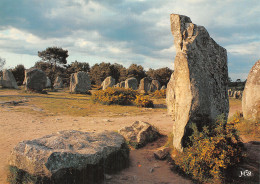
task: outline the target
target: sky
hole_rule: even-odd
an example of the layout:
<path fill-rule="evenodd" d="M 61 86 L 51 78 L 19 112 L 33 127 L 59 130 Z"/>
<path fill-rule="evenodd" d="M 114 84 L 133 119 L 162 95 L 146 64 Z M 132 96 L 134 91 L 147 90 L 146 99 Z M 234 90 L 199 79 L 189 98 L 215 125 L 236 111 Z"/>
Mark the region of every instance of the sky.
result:
<path fill-rule="evenodd" d="M 38 51 L 42 51 L 49 47 L 56 46 L 68 50 L 69 56 L 67 60 L 70 63 L 76 60 L 80 62 L 88 62 L 91 66 L 97 63 L 106 62 L 123 64 L 126 67 L 134 63 L 142 65 L 145 69 L 167 67 L 173 69 L 174 63 L 174 59 L 176 52 L 173 43 L 173 38 L 170 27 L 170 14 L 181 14 L 190 17 L 193 23 L 204 26 L 208 31 L 211 37 L 219 44 L 227 49 L 228 57 L 229 76 L 234 80 L 239 79 L 245 80 L 251 68 L 256 61 L 260 59 L 260 0 L 43 0 L 0 0 L 0 57 L 6 59 L 6 63 L 5 68 L 12 68 L 19 64 L 23 64 L 27 68 L 33 67 L 34 63 L 40 60 L 38 56 Z"/>

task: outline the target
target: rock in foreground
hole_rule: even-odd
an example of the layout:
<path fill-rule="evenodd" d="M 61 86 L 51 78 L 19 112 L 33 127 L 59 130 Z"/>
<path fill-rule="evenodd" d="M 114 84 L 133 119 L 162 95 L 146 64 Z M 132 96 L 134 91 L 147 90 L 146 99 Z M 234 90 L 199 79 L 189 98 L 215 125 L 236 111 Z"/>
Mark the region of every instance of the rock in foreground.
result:
<path fill-rule="evenodd" d="M 103 179 L 105 173 L 112 173 L 120 170 L 128 166 L 129 160 L 129 150 L 125 142 L 125 140 L 122 136 L 115 132 L 110 132 L 106 131 L 101 133 L 89 132 L 81 132 L 72 130 L 63 131 L 34 140 L 20 142 L 13 150 L 9 161 L 11 178 L 14 182 L 25 181 L 29 178 L 32 178 L 33 183 L 42 183 L 46 184 L 53 183 L 57 184 L 66 183 L 97 183 Z"/>
<path fill-rule="evenodd" d="M 160 135 L 158 131 L 151 125 L 148 123 L 140 121 L 135 121 L 131 126 L 127 127 L 125 127 L 119 130 L 119 133 L 125 137 L 126 141 L 128 141 L 130 145 L 136 148 L 139 148 L 144 146 L 148 143 L 156 140 Z"/>
<path fill-rule="evenodd" d="M 206 29 L 204 27 L 193 24 L 189 17 L 175 14 L 171 14 L 171 28 L 174 39 L 174 44 L 177 52 L 174 63 L 174 69 L 173 84 L 170 86 L 173 86 L 172 99 L 167 98 L 171 103 L 167 103 L 171 110 L 174 114 L 173 116 L 175 119 L 173 130 L 173 144 L 176 149 L 180 150 L 187 145 L 188 137 L 191 133 L 189 126 L 191 123 L 195 123 L 199 129 L 206 125 L 210 125 L 219 115 L 224 114 L 226 118 L 228 117 L 229 107 L 229 103 L 227 89 L 228 76 L 227 59 L 227 54 L 226 49 L 217 44 L 210 36 Z"/>
<path fill-rule="evenodd" d="M 250 120 L 259 121 L 260 119 L 260 60 L 258 60 L 252 68 L 249 73 L 243 94 L 242 101 L 242 109 L 244 118 Z"/>

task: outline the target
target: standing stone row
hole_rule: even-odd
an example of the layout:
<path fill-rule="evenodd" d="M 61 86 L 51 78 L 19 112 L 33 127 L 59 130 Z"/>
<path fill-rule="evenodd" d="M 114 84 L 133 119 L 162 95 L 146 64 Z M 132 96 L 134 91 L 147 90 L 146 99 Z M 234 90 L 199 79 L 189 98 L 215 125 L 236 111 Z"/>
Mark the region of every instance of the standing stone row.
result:
<path fill-rule="evenodd" d="M 157 80 L 152 80 L 150 84 L 150 80 L 146 77 L 142 79 L 141 80 L 138 88 L 138 83 L 137 79 L 133 77 L 126 79 L 126 80 L 119 83 L 115 85 L 115 80 L 113 77 L 109 76 L 103 81 L 101 85 L 103 90 L 107 89 L 109 87 L 118 87 L 128 89 L 139 90 L 140 93 L 154 92 L 154 91 L 162 89 L 166 89 L 166 87 L 165 86 L 161 87 L 160 82 Z"/>
<path fill-rule="evenodd" d="M 233 90 L 229 89 L 228 92 L 228 96 L 232 98 L 241 99 L 242 99 L 243 91 L 241 90 Z"/>

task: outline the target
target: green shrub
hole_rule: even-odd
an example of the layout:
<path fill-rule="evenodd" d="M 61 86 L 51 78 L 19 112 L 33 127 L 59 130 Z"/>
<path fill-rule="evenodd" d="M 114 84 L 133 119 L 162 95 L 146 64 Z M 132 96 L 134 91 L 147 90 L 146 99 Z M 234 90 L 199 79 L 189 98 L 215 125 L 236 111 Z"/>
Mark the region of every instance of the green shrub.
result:
<path fill-rule="evenodd" d="M 92 99 L 94 102 L 98 102 L 102 104 L 109 105 L 113 104 L 124 105 L 128 105 L 132 104 L 132 101 L 135 100 L 137 93 L 137 92 L 131 89 L 126 89 L 117 87 L 115 88 L 108 88 L 105 90 L 100 90 L 94 93 L 93 92 Z"/>
<path fill-rule="evenodd" d="M 200 182 L 219 183 L 223 182 L 226 173 L 228 169 L 236 165 L 240 162 L 243 157 L 242 150 L 242 144 L 235 128 L 231 122 L 227 124 L 223 117 L 220 117 L 211 127 L 205 126 L 203 127 L 203 131 L 199 133 L 197 126 L 194 124 L 192 124 L 193 134 L 189 137 L 190 141 L 190 145 L 182 150 L 184 152 L 177 152 L 177 153 L 174 159 L 174 162 L 176 166 L 194 179 Z"/>

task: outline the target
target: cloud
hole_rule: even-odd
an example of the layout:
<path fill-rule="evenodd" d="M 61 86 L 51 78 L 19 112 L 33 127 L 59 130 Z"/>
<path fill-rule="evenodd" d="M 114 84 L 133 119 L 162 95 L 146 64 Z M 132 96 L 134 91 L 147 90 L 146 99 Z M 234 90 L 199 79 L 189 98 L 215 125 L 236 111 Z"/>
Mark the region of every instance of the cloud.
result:
<path fill-rule="evenodd" d="M 87 58 L 93 62 L 100 62 L 105 60 L 109 62 L 117 62 L 127 65 L 133 63 L 143 64 L 145 68 L 153 67 L 157 68 L 161 66 L 172 66 L 175 55 L 175 50 L 173 46 L 173 37 L 170 30 L 170 22 L 169 18 L 171 13 L 183 14 L 189 16 L 194 23 L 205 26 L 212 38 L 223 47 L 227 48 L 229 59 L 230 72 L 235 73 L 249 73 L 250 67 L 246 61 L 252 62 L 258 58 L 260 53 L 259 48 L 260 39 L 259 35 L 260 23 L 257 18 L 260 17 L 260 5 L 258 0 L 245 1 L 243 0 L 225 0 L 221 1 L 205 0 L 166 0 L 164 1 L 152 0 L 59 0 L 54 1 L 48 0 L 42 1 L 28 0 L 20 1 L 0 0 L 0 48 L 1 53 L 9 53 L 25 55 L 37 56 L 37 52 L 51 46 L 58 46 L 63 48 L 69 50 L 69 60 L 72 61 L 78 58 L 82 59 Z M 35 61 L 31 61 L 33 66 Z"/>
<path fill-rule="evenodd" d="M 260 59 L 260 41 L 254 41 L 252 42 L 239 44 L 229 45 L 226 47 L 229 51 L 231 53 L 238 55 L 255 55 L 259 57 Z"/>

